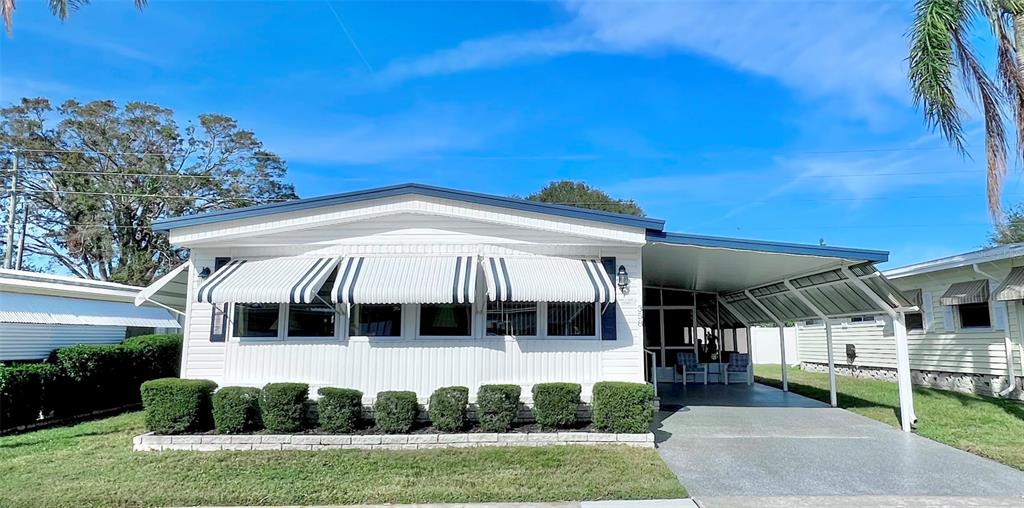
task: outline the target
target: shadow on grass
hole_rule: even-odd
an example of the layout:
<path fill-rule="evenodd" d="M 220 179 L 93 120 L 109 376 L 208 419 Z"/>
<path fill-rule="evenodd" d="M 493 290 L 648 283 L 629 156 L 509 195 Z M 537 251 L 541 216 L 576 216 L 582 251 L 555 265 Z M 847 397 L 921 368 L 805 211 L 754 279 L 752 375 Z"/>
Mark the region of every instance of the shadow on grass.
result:
<path fill-rule="evenodd" d="M 878 408 L 891 410 L 898 423 L 900 423 L 900 413 L 898 405 L 879 402 L 857 397 L 838 391 L 837 396 L 837 406 L 844 409 L 865 408 Z M 828 389 L 805 384 L 790 379 L 788 385 L 790 392 L 827 403 L 830 403 L 830 393 Z M 771 378 L 766 378 L 755 375 L 755 382 L 782 389 L 782 381 Z"/>

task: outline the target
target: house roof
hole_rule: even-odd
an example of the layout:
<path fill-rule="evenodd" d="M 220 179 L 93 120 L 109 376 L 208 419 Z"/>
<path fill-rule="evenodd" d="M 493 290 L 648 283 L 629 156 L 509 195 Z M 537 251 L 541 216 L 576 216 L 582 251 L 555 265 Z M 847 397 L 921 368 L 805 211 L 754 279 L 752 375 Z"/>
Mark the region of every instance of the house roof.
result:
<path fill-rule="evenodd" d="M 416 195 L 453 200 L 476 204 L 599 222 L 656 230 L 663 230 L 664 220 L 586 209 L 572 206 L 553 204 L 412 183 L 345 193 L 205 213 L 195 215 L 162 219 L 154 222 L 153 227 L 155 231 L 168 231 L 173 229 L 270 215 L 397 196 Z"/>
<path fill-rule="evenodd" d="M 86 279 L 75 277 L 7 269 L 0 269 L 0 290 L 8 292 L 21 293 L 32 293 L 116 301 L 132 301 L 141 288 L 122 284 Z"/>
<path fill-rule="evenodd" d="M 978 263 L 992 262 L 1024 256 L 1024 243 L 1014 243 L 955 255 L 922 262 L 892 269 L 885 271 L 884 275 L 889 278 L 897 278 L 968 266 Z"/>
<path fill-rule="evenodd" d="M 858 260 L 877 262 L 884 262 L 888 260 L 889 253 L 885 251 L 780 242 L 697 235 L 660 231 L 648 231 L 647 236 L 648 242 L 705 247 L 800 255 Z"/>

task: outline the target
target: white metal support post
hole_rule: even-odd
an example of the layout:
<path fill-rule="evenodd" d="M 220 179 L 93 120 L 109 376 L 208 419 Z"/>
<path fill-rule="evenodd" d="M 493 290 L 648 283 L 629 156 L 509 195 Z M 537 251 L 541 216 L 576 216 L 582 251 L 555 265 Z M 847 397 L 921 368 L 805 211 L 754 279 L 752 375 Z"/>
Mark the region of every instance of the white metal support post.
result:
<path fill-rule="evenodd" d="M 782 390 L 788 393 L 788 376 L 787 369 L 784 326 L 783 322 L 776 317 L 770 310 L 754 297 L 749 290 L 744 290 L 744 293 L 750 301 L 754 303 L 762 312 L 775 322 L 779 330 L 781 354 L 780 358 L 781 362 Z"/>
<path fill-rule="evenodd" d="M 900 404 L 900 411 L 901 429 L 906 432 L 910 432 L 917 419 L 913 406 L 913 398 L 906 327 L 904 314 L 896 310 L 868 287 L 866 283 L 850 271 L 848 267 L 843 267 L 842 272 L 864 295 L 870 299 L 893 320 L 894 336 L 896 347 L 897 375 Z"/>
<path fill-rule="evenodd" d="M 804 295 L 799 290 L 793 286 L 789 280 L 784 280 L 783 283 L 790 291 L 795 296 L 824 322 L 826 331 L 826 340 L 830 396 L 830 403 L 832 407 L 837 407 L 837 389 L 836 385 L 832 329 L 829 317 L 816 306 Z"/>

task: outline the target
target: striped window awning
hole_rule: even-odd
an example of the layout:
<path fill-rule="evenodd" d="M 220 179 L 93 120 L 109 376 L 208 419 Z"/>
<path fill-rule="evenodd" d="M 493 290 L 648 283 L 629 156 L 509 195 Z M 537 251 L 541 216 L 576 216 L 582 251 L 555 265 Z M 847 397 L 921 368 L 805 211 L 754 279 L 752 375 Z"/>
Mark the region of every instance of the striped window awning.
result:
<path fill-rule="evenodd" d="M 216 304 L 229 303 L 312 303 L 315 296 L 333 272 L 338 263 L 338 258 L 307 258 L 291 257 L 253 260 L 245 259 L 234 259 L 217 271 L 200 287 L 197 297 L 199 302 Z"/>
<path fill-rule="evenodd" d="M 483 268 L 489 301 L 514 302 L 586 302 L 615 303 L 615 288 L 608 274 L 597 259 L 574 259 L 540 256 L 525 257 L 485 257 Z"/>
<path fill-rule="evenodd" d="M 993 298 L 999 301 L 1020 300 L 1024 300 L 1024 267 L 1013 267 L 1006 278 L 993 293 Z"/>
<path fill-rule="evenodd" d="M 988 301 L 989 297 L 989 285 L 987 280 L 974 280 L 954 283 L 950 287 L 940 298 L 941 305 L 951 306 L 975 303 L 982 303 Z"/>
<path fill-rule="evenodd" d="M 477 264 L 475 256 L 459 256 L 407 257 L 347 257 L 342 259 L 331 295 L 336 302 L 351 304 L 418 304 L 473 303 L 476 290 L 476 276 Z"/>

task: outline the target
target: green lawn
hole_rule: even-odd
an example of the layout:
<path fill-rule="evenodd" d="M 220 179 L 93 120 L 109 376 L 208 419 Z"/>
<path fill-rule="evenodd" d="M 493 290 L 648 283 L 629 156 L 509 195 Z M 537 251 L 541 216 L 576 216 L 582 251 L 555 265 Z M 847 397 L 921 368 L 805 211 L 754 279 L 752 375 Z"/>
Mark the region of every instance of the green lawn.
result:
<path fill-rule="evenodd" d="M 686 492 L 653 449 L 639 449 L 620 446 L 556 446 L 532 448 L 489 448 L 407 451 L 235 452 L 198 453 L 190 452 L 131 452 L 131 438 L 142 432 L 142 413 L 132 413 L 70 427 L 53 429 L 0 438 L 0 506 L 12 508 L 26 506 L 115 506 L 320 504 L 460 502 L 670 498 L 686 497 Z"/>
<path fill-rule="evenodd" d="M 970 452 L 993 459 L 1024 471 L 1024 403 L 987 398 L 946 391 L 914 387 L 915 409 L 919 422 L 916 432 L 921 435 Z M 898 396 L 896 383 L 865 379 L 837 376 L 838 406 L 898 428 Z M 802 371 L 791 367 L 788 371 L 789 388 L 792 392 L 826 402 L 829 402 L 828 374 Z M 779 365 L 757 365 L 755 369 L 755 378 L 762 383 L 781 388 L 781 373 Z"/>

